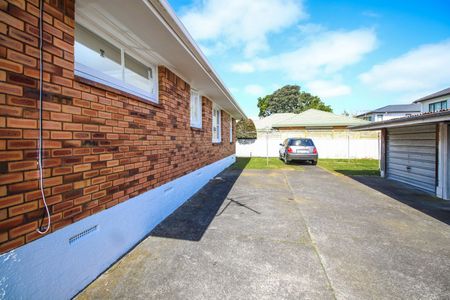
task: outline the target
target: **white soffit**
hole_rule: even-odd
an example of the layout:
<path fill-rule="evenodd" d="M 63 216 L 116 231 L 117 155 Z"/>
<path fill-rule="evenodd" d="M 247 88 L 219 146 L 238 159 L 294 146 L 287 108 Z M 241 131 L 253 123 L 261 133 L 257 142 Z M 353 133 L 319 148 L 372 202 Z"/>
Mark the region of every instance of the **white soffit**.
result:
<path fill-rule="evenodd" d="M 76 21 L 98 34 L 108 35 L 118 43 L 145 61 L 165 66 L 185 80 L 195 89 L 219 105 L 236 119 L 241 119 L 246 117 L 242 110 L 210 66 L 200 51 L 171 10 L 166 1 L 162 0 L 132 0 L 128 1 L 118 0 L 76 0 Z"/>

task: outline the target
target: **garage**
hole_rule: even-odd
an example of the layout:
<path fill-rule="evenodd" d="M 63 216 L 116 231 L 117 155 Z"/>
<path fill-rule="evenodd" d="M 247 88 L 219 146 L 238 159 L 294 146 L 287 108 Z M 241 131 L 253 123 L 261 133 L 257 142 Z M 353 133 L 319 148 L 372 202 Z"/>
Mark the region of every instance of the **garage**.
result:
<path fill-rule="evenodd" d="M 359 131 L 381 130 L 380 157 L 380 173 L 382 177 L 407 184 L 414 188 L 424 191 L 443 199 L 450 200 L 450 166 L 448 162 L 450 157 L 448 150 L 450 147 L 450 132 L 449 128 L 450 120 L 450 110 L 435 112 L 428 112 L 412 116 L 371 123 L 367 125 L 360 125 L 351 127 L 352 130 Z"/>
<path fill-rule="evenodd" d="M 433 193 L 436 191 L 436 159 L 437 153 L 436 136 L 437 132 L 435 123 L 430 125 L 414 126 L 395 128 L 387 128 L 386 153 L 386 174 L 387 178 L 403 182 L 414 186 L 420 189 Z"/>

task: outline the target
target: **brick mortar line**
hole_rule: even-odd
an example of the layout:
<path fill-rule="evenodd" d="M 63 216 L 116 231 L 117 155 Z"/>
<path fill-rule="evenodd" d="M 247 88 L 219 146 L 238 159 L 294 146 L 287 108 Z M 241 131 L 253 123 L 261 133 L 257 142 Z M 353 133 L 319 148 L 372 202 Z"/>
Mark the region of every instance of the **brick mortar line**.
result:
<path fill-rule="evenodd" d="M 331 279 L 328 274 L 325 267 L 323 258 L 322 257 L 320 253 L 317 245 L 313 239 L 305 218 L 299 206 L 297 204 L 297 208 L 301 217 L 302 217 L 304 225 L 307 231 L 308 237 L 310 239 L 312 247 L 319 260 L 319 262 L 327 280 L 328 285 L 332 293 L 334 299 L 337 299 L 335 290 L 332 283 Z M 295 201 L 297 197 L 296 197 L 294 192 L 289 182 L 285 171 L 282 171 L 285 182 L 294 200 L 295 198 Z"/>

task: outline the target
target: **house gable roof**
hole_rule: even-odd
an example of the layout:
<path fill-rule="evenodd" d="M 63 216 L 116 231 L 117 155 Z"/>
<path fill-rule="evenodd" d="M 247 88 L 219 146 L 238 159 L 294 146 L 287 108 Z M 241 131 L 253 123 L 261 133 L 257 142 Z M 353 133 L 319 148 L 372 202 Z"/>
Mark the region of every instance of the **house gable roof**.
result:
<path fill-rule="evenodd" d="M 275 114 L 260 120 L 255 121 L 255 125 L 257 129 L 272 128 L 295 127 L 321 127 L 344 126 L 350 126 L 366 124 L 370 122 L 361 119 L 339 115 L 332 113 L 314 109 L 310 109 L 299 114 L 288 113 L 284 114 Z"/>
<path fill-rule="evenodd" d="M 450 87 L 445 89 L 444 89 L 440 91 L 434 93 L 418 99 L 414 101 L 414 103 L 423 102 L 421 101 L 429 100 L 435 98 L 444 96 L 449 95 L 450 95 Z"/>
<path fill-rule="evenodd" d="M 389 105 L 370 111 L 357 115 L 358 117 L 374 113 L 420 113 L 421 109 L 420 108 L 420 104 L 416 103 L 411 104 Z"/>

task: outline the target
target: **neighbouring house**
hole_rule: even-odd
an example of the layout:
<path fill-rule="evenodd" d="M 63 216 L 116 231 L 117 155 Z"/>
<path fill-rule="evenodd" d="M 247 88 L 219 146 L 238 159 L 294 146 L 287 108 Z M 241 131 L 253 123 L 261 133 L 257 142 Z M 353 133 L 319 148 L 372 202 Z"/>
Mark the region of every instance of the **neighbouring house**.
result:
<path fill-rule="evenodd" d="M 422 114 L 401 118 L 352 127 L 355 131 L 381 130 L 381 175 L 386 178 L 402 182 L 441 198 L 450 200 L 450 169 L 449 162 L 450 132 L 449 128 L 450 118 L 450 111 L 445 109 L 447 100 L 450 94 L 450 88 L 446 90 L 424 97 L 416 101 L 421 103 L 423 109 Z M 441 110 L 435 111 L 436 103 L 440 106 Z"/>
<path fill-rule="evenodd" d="M 0 254 L 0 298 L 17 299 L 70 299 L 143 238 L 158 224 L 217 174 L 235 161 L 235 120 L 245 118 L 243 112 L 165 0 L 132 1 L 112 0 L 45 0 L 42 9 L 37 0 L 7 1 L 0 4 L 0 106 Z M 40 136 L 42 136 L 43 156 L 42 166 L 43 188 L 50 217 L 41 196 L 38 165 Z M 51 229 L 43 236 L 37 230 L 44 231 L 50 219 Z M 42 116 L 42 135 L 38 133 Z M 43 57 L 40 75 L 40 53 Z M 40 77 L 44 89 L 40 91 Z M 40 36 L 43 47 L 40 52 Z"/>
<path fill-rule="evenodd" d="M 390 105 L 386 106 L 367 112 L 358 115 L 355 117 L 370 121 L 381 121 L 410 116 L 421 112 L 421 108 L 420 104 L 413 103 L 413 104 Z"/>
<path fill-rule="evenodd" d="M 320 158 L 371 158 L 378 159 L 379 155 L 378 149 L 379 133 L 368 131 L 355 132 L 349 129 L 350 126 L 370 123 L 365 120 L 313 109 L 310 109 L 299 114 L 289 113 L 279 113 L 254 121 L 257 131 L 257 139 L 253 140 L 238 140 L 236 151 L 238 156 L 248 157 L 251 156 L 263 157 L 267 155 L 271 157 L 278 157 L 280 145 L 286 138 L 295 137 L 305 137 L 312 138 L 318 150 Z"/>
<path fill-rule="evenodd" d="M 446 110 L 449 108 L 450 94 L 450 88 L 447 88 L 442 90 L 414 101 L 417 105 L 420 105 L 422 114 L 423 113 L 430 112 L 437 112 L 442 110 Z"/>

